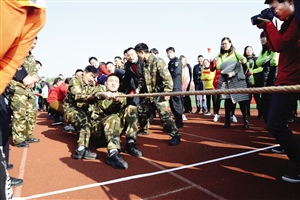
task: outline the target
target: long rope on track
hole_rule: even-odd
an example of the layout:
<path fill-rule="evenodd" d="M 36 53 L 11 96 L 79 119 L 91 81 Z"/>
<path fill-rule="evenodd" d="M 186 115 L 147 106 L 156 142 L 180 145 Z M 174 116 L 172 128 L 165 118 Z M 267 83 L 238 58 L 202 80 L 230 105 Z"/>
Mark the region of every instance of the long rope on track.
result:
<path fill-rule="evenodd" d="M 231 94 L 249 94 L 270 93 L 300 93 L 300 85 L 290 85 L 288 86 L 274 86 L 256 87 L 248 88 L 228 89 L 208 90 L 193 91 L 179 92 L 173 92 L 153 93 L 132 94 L 122 95 L 117 96 L 119 97 L 126 97 L 130 98 L 139 97 L 148 97 L 169 96 L 180 96 L 201 95 L 210 95 Z"/>

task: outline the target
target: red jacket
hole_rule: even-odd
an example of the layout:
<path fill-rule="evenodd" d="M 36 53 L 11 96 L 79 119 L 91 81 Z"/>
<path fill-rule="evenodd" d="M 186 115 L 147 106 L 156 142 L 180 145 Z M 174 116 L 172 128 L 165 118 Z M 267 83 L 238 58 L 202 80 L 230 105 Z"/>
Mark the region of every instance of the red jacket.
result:
<path fill-rule="evenodd" d="M 294 15 L 292 15 L 289 19 L 284 22 L 279 32 L 277 30 L 273 23 L 271 22 L 267 24 L 265 30 L 269 45 L 272 51 L 279 52 L 278 74 L 275 83 L 276 86 L 281 84 L 286 85 L 291 85 L 300 84 L 300 40 L 299 42 L 300 36 L 300 30 L 296 23 Z"/>
<path fill-rule="evenodd" d="M 68 90 L 66 85 L 67 84 L 63 83 L 61 85 L 57 87 L 51 86 L 50 89 L 48 97 L 47 102 L 50 103 L 57 101 L 61 101 L 63 102 L 66 96 L 67 90 Z"/>

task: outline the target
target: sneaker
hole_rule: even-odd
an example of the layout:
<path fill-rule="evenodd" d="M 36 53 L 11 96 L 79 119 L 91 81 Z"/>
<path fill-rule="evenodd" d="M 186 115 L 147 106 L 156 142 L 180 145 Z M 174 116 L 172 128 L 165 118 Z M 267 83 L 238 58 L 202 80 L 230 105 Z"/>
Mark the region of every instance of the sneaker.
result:
<path fill-rule="evenodd" d="M 99 155 L 97 153 L 91 152 L 88 148 L 84 148 L 84 149 L 80 151 L 77 148 L 76 150 L 74 154 L 73 153 L 73 158 L 75 159 L 79 159 L 94 160 L 99 158 Z"/>
<path fill-rule="evenodd" d="M 283 149 L 279 146 L 277 147 L 275 147 L 270 150 L 274 153 L 280 154 L 284 154 L 285 153 Z"/>
<path fill-rule="evenodd" d="M 205 112 L 204 115 L 206 116 L 210 116 L 212 114 L 209 112 Z"/>
<path fill-rule="evenodd" d="M 182 116 L 182 120 L 185 121 L 187 121 L 188 120 L 184 114 Z"/>
<path fill-rule="evenodd" d="M 120 169 L 127 169 L 128 167 L 128 163 L 124 161 L 119 153 L 120 152 L 117 152 L 111 155 L 107 155 L 106 159 L 106 163 L 109 165 L 110 165 L 115 168 Z"/>
<path fill-rule="evenodd" d="M 148 130 L 140 129 L 137 133 L 137 135 L 149 135 L 149 131 Z"/>
<path fill-rule="evenodd" d="M 170 145 L 174 146 L 179 144 L 181 139 L 181 137 L 177 135 L 174 136 L 173 135 L 169 142 L 169 146 Z"/>
<path fill-rule="evenodd" d="M 286 174 L 282 176 L 282 180 L 290 183 L 300 183 L 300 173 L 298 172 L 293 172 L 295 173 Z"/>
<path fill-rule="evenodd" d="M 286 121 L 289 123 L 293 123 L 294 122 L 294 118 L 290 118 Z"/>
<path fill-rule="evenodd" d="M 238 121 L 235 115 L 232 115 L 230 118 L 233 123 L 237 123 Z"/>
<path fill-rule="evenodd" d="M 136 148 L 136 144 L 132 142 L 131 143 L 127 143 L 125 147 L 125 152 L 131 155 L 136 157 L 140 157 L 142 156 L 142 152 L 138 149 Z"/>
<path fill-rule="evenodd" d="M 221 115 L 215 114 L 214 117 L 213 121 L 216 122 L 219 120 L 220 116 Z"/>
<path fill-rule="evenodd" d="M 63 127 L 63 131 L 66 132 L 75 132 L 75 128 L 74 130 L 73 126 L 69 125 L 67 125 Z"/>

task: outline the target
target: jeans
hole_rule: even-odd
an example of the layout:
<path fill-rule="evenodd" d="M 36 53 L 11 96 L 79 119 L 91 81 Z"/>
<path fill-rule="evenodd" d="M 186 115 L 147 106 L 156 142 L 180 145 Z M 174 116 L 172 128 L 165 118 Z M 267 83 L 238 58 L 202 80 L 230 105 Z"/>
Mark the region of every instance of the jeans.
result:
<path fill-rule="evenodd" d="M 291 93 L 282 93 L 278 94 L 273 94 L 271 100 L 268 116 L 268 129 L 272 134 L 285 152 L 288 157 L 296 166 L 296 170 L 300 173 L 300 141 L 293 133 L 290 129 L 287 121 L 293 114 L 294 107 L 299 97 L 299 94 Z"/>
<path fill-rule="evenodd" d="M 39 96 L 34 95 L 36 105 L 36 109 L 38 112 L 39 106 Z"/>
<path fill-rule="evenodd" d="M 196 95 L 195 97 L 197 109 L 197 112 L 200 112 L 201 105 L 200 104 L 200 99 L 202 103 L 202 110 L 204 113 L 207 109 L 206 100 L 206 96 L 204 95 Z M 203 90 L 203 85 L 202 83 L 200 84 L 195 84 L 195 91 L 199 91 Z"/>

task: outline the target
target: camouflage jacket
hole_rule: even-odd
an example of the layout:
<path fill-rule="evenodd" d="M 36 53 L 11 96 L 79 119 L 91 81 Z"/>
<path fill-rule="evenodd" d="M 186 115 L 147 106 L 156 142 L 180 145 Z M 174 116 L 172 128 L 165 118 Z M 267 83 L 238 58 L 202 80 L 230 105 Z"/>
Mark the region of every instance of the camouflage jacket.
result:
<path fill-rule="evenodd" d="M 173 80 L 164 60 L 160 58 L 156 58 L 154 55 L 150 55 L 148 59 L 148 61 L 144 62 L 138 72 L 139 79 L 138 84 L 138 88 L 140 89 L 140 93 L 144 93 L 167 92 L 172 92 L 173 90 Z"/>
<path fill-rule="evenodd" d="M 12 79 L 6 91 L 10 94 L 16 93 L 23 94 L 24 92 L 24 95 L 28 94 L 28 92 L 32 92 L 32 89 L 28 89 L 23 83 L 13 80 Z M 36 61 L 32 53 L 30 52 L 26 57 L 24 63 L 22 64 L 26 70 L 28 74 L 29 75 L 33 76 L 34 75 L 38 76 L 38 71 L 36 67 Z"/>
<path fill-rule="evenodd" d="M 95 96 L 99 99 L 93 106 L 92 117 L 90 118 L 95 119 L 102 118 L 102 117 L 111 115 L 112 114 L 119 114 L 120 116 L 123 114 L 124 108 L 126 107 L 127 101 L 126 103 L 126 98 L 119 98 L 118 101 L 114 100 L 106 99 L 101 99 L 100 95 L 101 95 L 102 92 L 108 92 L 107 88 L 106 87 L 102 85 L 98 85 L 95 90 Z M 118 93 L 120 95 L 124 95 L 124 93 L 116 92 L 114 93 Z"/>
<path fill-rule="evenodd" d="M 73 78 L 72 78 L 69 84 L 67 94 L 64 103 L 64 108 L 66 109 L 70 107 L 73 107 L 85 110 L 88 110 L 90 102 L 89 103 L 88 98 L 89 96 L 94 94 L 95 87 L 95 83 L 94 82 L 91 84 L 86 84 L 83 80 L 83 76 L 78 77 L 76 76 Z"/>

